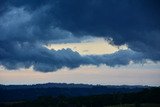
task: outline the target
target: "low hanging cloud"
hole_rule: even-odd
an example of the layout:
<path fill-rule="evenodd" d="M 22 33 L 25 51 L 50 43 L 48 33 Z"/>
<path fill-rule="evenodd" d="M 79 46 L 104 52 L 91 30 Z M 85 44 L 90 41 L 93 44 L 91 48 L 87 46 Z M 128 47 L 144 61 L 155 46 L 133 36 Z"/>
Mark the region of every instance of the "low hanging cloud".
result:
<path fill-rule="evenodd" d="M 0 3 L 0 64 L 9 69 L 28 68 L 32 66 L 34 70 L 43 71 L 45 72 L 50 71 L 55 71 L 64 67 L 73 68 L 79 67 L 81 65 L 96 65 L 105 64 L 112 67 L 116 66 L 125 65 L 129 64 L 131 61 L 137 63 L 145 61 L 147 59 L 154 61 L 160 61 L 160 15 L 159 0 L 120 0 L 78 0 L 43 0 L 45 1 L 34 0 L 30 1 L 26 0 L 1 0 Z M 54 42 L 58 43 L 67 42 L 75 42 L 76 38 L 80 39 L 84 39 L 87 35 L 95 37 L 102 37 L 106 39 L 110 39 L 112 44 L 118 46 L 126 44 L 130 49 L 128 50 L 121 50 L 112 54 L 100 55 L 93 55 L 81 56 L 80 54 L 69 49 L 63 49 L 58 51 L 54 50 L 50 50 L 43 46 L 47 44 Z"/>
<path fill-rule="evenodd" d="M 79 67 L 81 65 L 96 65 L 105 64 L 108 66 L 113 66 L 111 67 L 123 65 L 128 65 L 131 61 L 136 62 L 140 62 L 142 61 L 144 57 L 141 53 L 135 52 L 131 50 L 122 50 L 112 54 L 104 55 L 90 55 L 82 56 L 77 52 L 75 52 L 70 49 L 64 49 L 56 51 L 54 50 L 50 50 L 44 47 L 42 47 L 38 44 L 23 43 L 23 44 L 16 43 L 12 44 L 8 43 L 8 47 L 10 51 L 1 51 L 0 59 L 1 58 L 0 64 L 4 66 L 6 68 L 11 70 L 13 69 L 24 68 L 28 68 L 32 66 L 34 70 L 46 72 L 53 71 L 55 71 L 64 67 L 67 67 L 71 69 Z"/>

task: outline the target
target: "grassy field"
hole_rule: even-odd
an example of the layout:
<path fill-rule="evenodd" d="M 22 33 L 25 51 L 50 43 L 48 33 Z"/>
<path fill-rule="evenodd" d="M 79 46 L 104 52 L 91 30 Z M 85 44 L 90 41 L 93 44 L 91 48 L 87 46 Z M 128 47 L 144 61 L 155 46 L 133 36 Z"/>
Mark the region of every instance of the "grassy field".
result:
<path fill-rule="evenodd" d="M 106 106 L 109 107 L 160 107 L 160 104 L 142 104 L 138 105 L 132 104 L 121 104 L 123 105 L 118 105 Z"/>

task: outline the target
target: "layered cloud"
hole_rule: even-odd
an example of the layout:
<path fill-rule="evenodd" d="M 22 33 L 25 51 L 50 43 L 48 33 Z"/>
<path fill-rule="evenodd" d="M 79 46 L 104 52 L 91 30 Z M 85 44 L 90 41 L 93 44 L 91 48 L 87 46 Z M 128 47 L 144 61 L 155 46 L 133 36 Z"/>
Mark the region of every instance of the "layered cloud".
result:
<path fill-rule="evenodd" d="M 146 58 L 155 61 L 160 61 L 160 14 L 159 16 L 160 10 L 159 6 L 160 2 L 157 0 L 121 0 L 123 1 L 115 0 L 53 0 L 46 0 L 42 1 L 36 0 L 1 0 L 0 3 L 0 64 L 9 69 L 28 68 L 32 66 L 35 70 L 42 71 L 54 71 L 63 67 L 74 68 L 78 67 L 81 65 L 87 65 L 91 64 L 94 65 L 105 64 L 109 66 L 126 65 L 131 62 L 143 62 Z M 121 50 L 117 52 L 112 54 L 100 55 L 89 55 L 83 56 L 78 53 L 73 51 L 69 49 L 63 49 L 58 51 L 54 50 L 50 50 L 45 47 L 44 48 L 44 44 L 55 43 L 78 42 L 82 39 L 87 38 L 87 35 L 95 37 L 102 37 L 108 40 L 110 40 L 111 44 L 119 46 L 125 44 L 131 49 L 127 50 Z"/>
<path fill-rule="evenodd" d="M 98 36 L 103 37 L 107 39 L 110 38 L 112 39 L 112 43 L 116 45 L 121 45 L 126 44 L 133 50 L 137 51 L 142 52 L 150 58 L 150 59 L 155 60 L 160 60 L 160 20 L 160 10 L 159 6 L 160 2 L 157 0 L 121 0 L 123 1 L 115 0 L 102 0 L 98 1 L 94 0 L 83 0 L 78 2 L 76 1 L 69 2 L 67 1 L 60 1 L 59 5 L 57 5 L 56 19 L 61 23 L 60 26 L 61 27 L 79 35 L 88 34 L 95 36 Z"/>
<path fill-rule="evenodd" d="M 9 47 L 6 47 L 6 50 L 1 50 L 1 54 L 0 57 L 1 59 L 0 64 L 4 66 L 5 68 L 9 69 L 28 68 L 32 66 L 34 70 L 47 72 L 50 71 L 55 71 L 64 67 L 67 67 L 71 69 L 78 67 L 81 65 L 96 65 L 105 64 L 108 66 L 112 66 L 112 67 L 116 66 L 125 65 L 129 64 L 131 61 L 136 63 L 139 62 L 143 61 L 144 57 L 141 53 L 135 52 L 131 50 L 122 50 L 117 52 L 117 53 L 105 55 L 88 55 L 82 56 L 77 52 L 75 52 L 70 49 L 64 49 L 56 51 L 54 50 L 50 50 L 44 47 L 42 47 L 38 44 L 34 44 L 22 43 L 24 44 L 15 43 L 13 44 L 7 43 Z"/>

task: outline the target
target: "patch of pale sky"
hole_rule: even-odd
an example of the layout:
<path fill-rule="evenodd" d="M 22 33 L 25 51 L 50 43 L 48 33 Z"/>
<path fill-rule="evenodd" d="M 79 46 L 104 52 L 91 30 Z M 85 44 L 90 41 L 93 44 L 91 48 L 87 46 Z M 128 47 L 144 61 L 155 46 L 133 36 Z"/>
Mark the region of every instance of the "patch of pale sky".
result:
<path fill-rule="evenodd" d="M 126 48 L 127 50 L 127 46 L 125 45 L 119 47 L 111 45 L 112 44 L 108 44 L 110 43 L 102 38 L 90 38 L 90 39 L 77 43 L 68 43 L 54 44 L 50 44 L 46 46 L 46 47 L 50 49 L 59 50 L 69 48 L 73 50 L 74 51 L 76 51 L 82 55 L 93 55 L 93 54 L 95 55 L 110 54 L 115 52 L 121 49 L 125 50 Z"/>
<path fill-rule="evenodd" d="M 94 84 L 113 85 L 144 85 L 159 86 L 160 84 L 160 63 L 156 63 L 158 64 L 151 62 L 141 65 L 142 64 L 129 64 L 128 66 L 114 67 L 109 67 L 104 65 L 98 66 L 100 67 L 89 65 L 91 66 L 80 66 L 79 68 L 73 69 L 64 68 L 59 70 L 55 72 L 51 72 L 45 73 L 35 71 L 34 72 L 32 68 L 28 69 L 24 69 L 9 71 L 5 69 L 2 66 L 0 69 L 0 84 L 28 84 L 45 83 L 49 82 L 62 83 L 77 83 Z"/>

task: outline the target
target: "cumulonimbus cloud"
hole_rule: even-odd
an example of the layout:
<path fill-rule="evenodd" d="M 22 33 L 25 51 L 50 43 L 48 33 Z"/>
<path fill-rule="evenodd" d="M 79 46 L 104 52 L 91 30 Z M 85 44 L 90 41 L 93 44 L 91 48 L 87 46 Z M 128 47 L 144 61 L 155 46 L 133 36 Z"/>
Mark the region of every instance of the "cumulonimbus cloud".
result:
<path fill-rule="evenodd" d="M 158 14 L 160 11 L 159 5 L 160 3 L 158 0 L 149 1 L 151 0 L 121 0 L 123 1 L 115 0 L 116 1 L 108 0 L 82 0 L 78 1 L 72 0 L 54 0 L 56 1 L 48 0 L 42 1 L 34 0 L 30 1 L 26 0 L 2 0 L 0 3 L 0 64 L 9 69 L 28 68 L 33 66 L 34 70 L 43 71 L 54 71 L 63 67 L 74 68 L 78 67 L 81 65 L 87 65 L 92 64 L 94 65 L 105 64 L 109 66 L 126 65 L 130 63 L 130 61 L 137 62 L 141 62 L 146 59 L 149 59 L 155 61 L 159 61 L 160 59 L 160 15 Z M 120 45 L 127 44 L 130 49 L 128 50 L 121 50 L 117 52 L 112 54 L 100 55 L 93 55 L 81 56 L 80 54 L 69 49 L 64 49 L 57 51 L 48 49 L 43 45 L 52 41 L 64 41 L 70 38 L 81 38 L 85 35 L 95 36 L 98 37 L 102 37 L 106 39 L 110 39 L 111 37 L 111 42 L 115 45 Z"/>

